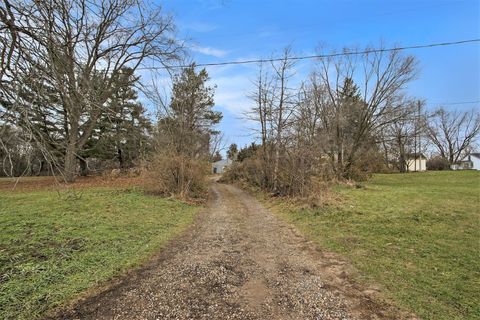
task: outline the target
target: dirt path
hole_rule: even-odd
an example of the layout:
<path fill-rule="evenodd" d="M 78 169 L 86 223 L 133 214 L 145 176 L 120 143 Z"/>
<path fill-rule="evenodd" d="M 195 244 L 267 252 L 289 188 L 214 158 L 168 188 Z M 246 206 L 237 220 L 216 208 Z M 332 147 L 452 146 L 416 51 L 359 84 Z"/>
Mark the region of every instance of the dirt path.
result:
<path fill-rule="evenodd" d="M 398 311 L 384 303 L 377 303 L 372 297 L 373 291 L 358 288 L 347 279 L 344 264 L 333 256 L 317 252 L 311 244 L 270 213 L 255 199 L 236 187 L 215 183 L 212 188 L 213 198 L 207 210 L 199 216 L 194 226 L 183 236 L 169 244 L 161 254 L 142 269 L 133 273 L 106 291 L 82 302 L 69 312 L 59 316 L 60 318 L 93 319 L 379 319 L 400 317 Z"/>

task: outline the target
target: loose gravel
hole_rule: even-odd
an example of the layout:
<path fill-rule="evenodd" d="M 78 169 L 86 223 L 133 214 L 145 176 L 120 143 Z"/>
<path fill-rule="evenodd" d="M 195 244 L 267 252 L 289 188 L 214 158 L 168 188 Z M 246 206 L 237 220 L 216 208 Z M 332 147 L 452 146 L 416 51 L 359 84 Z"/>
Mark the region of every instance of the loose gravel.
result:
<path fill-rule="evenodd" d="M 352 282 L 347 264 L 335 255 L 318 251 L 313 244 L 304 238 L 262 206 L 256 199 L 234 186 L 214 183 L 212 187 L 212 199 L 207 209 L 199 215 L 194 225 L 181 237 L 173 241 L 154 259 L 140 269 L 131 273 L 102 292 L 85 299 L 72 308 L 55 315 L 60 319 L 396 319 L 411 318 L 384 301 L 376 288 L 364 288 Z"/>

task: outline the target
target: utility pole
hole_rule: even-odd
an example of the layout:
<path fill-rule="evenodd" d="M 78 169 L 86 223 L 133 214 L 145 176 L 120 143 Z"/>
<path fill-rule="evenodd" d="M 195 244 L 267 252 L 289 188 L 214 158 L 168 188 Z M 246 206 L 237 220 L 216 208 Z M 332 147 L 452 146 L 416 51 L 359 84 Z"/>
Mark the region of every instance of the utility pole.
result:
<path fill-rule="evenodd" d="M 419 101 L 417 101 L 418 112 L 417 121 L 417 126 L 416 130 L 419 130 L 419 128 L 418 124 L 420 120 L 421 114 L 421 102 Z M 419 131 L 418 136 L 419 154 L 421 153 L 421 136 Z M 419 156 L 419 167 L 420 165 L 419 171 L 423 170 L 422 169 L 421 166 L 421 162 L 420 155 L 417 156 Z M 418 133 L 415 133 L 415 137 L 417 134 Z"/>
<path fill-rule="evenodd" d="M 414 172 L 417 172 L 417 158 L 418 154 L 417 153 L 417 135 L 418 121 L 418 117 L 415 111 L 414 113 L 414 151 L 413 155 L 414 167 Z"/>

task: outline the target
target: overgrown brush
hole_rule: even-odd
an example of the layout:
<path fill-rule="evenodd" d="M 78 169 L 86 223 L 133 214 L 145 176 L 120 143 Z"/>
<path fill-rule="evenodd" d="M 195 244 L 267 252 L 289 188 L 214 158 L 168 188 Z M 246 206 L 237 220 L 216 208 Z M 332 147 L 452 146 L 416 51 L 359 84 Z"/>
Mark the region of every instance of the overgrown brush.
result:
<path fill-rule="evenodd" d="M 245 182 L 252 186 L 261 188 L 264 184 L 262 171 L 264 170 L 262 167 L 262 163 L 259 159 L 253 158 L 249 158 L 242 162 L 235 162 L 229 167 L 225 171 L 219 181 L 228 183 L 239 182 Z"/>
<path fill-rule="evenodd" d="M 207 186 L 206 177 L 209 171 L 209 166 L 207 162 L 201 160 L 191 159 L 184 156 L 173 153 L 166 153 L 155 156 L 148 165 L 143 175 L 144 184 L 144 188 L 147 193 L 165 196 L 171 196 L 187 200 L 202 201 L 206 199 L 208 191 Z"/>
<path fill-rule="evenodd" d="M 277 187 L 277 191 L 270 189 L 268 183 L 268 178 L 262 177 L 262 162 L 258 159 L 252 157 L 241 162 L 234 162 L 223 174 L 219 182 L 238 184 L 245 188 L 255 192 L 262 191 L 274 197 L 282 197 L 284 201 L 295 204 L 296 207 L 314 208 L 339 202 L 338 195 L 332 192 L 332 186 L 338 183 L 331 178 L 331 174 L 322 171 L 323 175 L 311 176 L 302 176 L 296 171 L 281 170 L 279 176 Z"/>
<path fill-rule="evenodd" d="M 450 169 L 450 165 L 449 164 L 448 159 L 445 158 L 440 156 L 437 156 L 430 159 L 426 162 L 427 170 L 448 170 Z"/>

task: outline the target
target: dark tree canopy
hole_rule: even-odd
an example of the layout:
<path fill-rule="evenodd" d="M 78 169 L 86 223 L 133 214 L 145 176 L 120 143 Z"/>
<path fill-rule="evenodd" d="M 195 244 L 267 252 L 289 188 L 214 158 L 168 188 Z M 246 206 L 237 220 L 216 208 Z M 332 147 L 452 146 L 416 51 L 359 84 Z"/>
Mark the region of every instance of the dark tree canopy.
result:
<path fill-rule="evenodd" d="M 234 143 L 232 143 L 227 151 L 227 158 L 231 160 L 237 160 L 238 152 L 238 148 L 236 144 Z"/>
<path fill-rule="evenodd" d="M 192 158 L 208 158 L 211 135 L 215 133 L 214 126 L 219 123 L 222 118 L 222 113 L 213 110 L 214 102 L 214 88 L 207 85 L 209 78 L 208 74 L 204 68 L 197 73 L 194 64 L 188 68 L 183 69 L 181 73 L 174 77 L 172 95 L 170 103 L 165 115 L 159 120 L 159 130 L 161 134 L 160 139 L 164 138 L 163 142 L 169 144 L 171 149 L 179 154 L 186 155 Z"/>
<path fill-rule="evenodd" d="M 133 86 L 139 79 L 134 75 L 131 69 L 124 69 L 122 72 L 122 77 L 119 77 L 119 88 L 106 105 L 106 112 L 98 119 L 96 127 L 80 154 L 81 161 L 88 158 L 93 158 L 105 160 L 116 160 L 120 168 L 130 167 L 149 150 L 150 140 L 152 132 L 152 123 L 146 114 L 146 110 L 138 100 L 138 95 Z"/>

